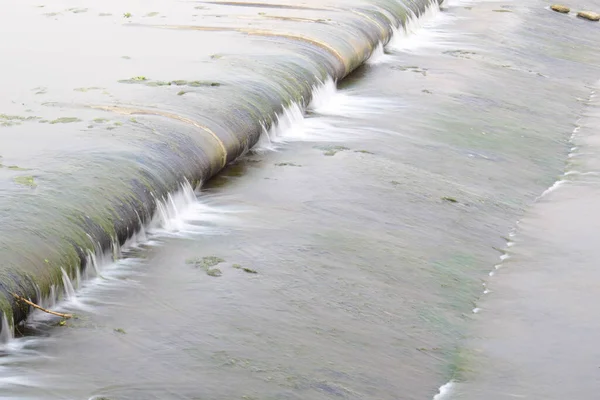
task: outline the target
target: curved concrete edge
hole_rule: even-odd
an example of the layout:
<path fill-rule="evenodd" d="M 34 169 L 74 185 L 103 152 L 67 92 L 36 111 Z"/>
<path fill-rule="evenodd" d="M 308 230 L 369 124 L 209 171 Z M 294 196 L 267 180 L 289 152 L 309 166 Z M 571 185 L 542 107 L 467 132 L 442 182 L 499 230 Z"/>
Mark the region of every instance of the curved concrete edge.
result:
<path fill-rule="evenodd" d="M 9 257 L 0 264 L 0 313 L 11 316 L 13 326 L 27 318 L 32 308 L 15 300 L 13 293 L 37 303 L 51 294 L 51 287 L 63 287 L 62 268 L 72 277 L 85 268 L 89 252 L 106 252 L 123 243 L 152 218 L 160 200 L 177 191 L 185 181 L 198 187 L 255 145 L 264 129 L 270 127 L 286 106 L 296 102 L 304 108 L 310 103 L 314 88 L 331 76 L 337 82 L 365 63 L 379 43 L 386 44 L 391 38 L 393 28 L 405 24 L 410 14 L 421 15 L 427 6 L 439 0 L 369 0 L 364 8 L 349 10 L 347 24 L 332 36 L 324 40 L 309 36 L 271 31 L 249 30 L 243 33 L 250 35 L 271 36 L 290 43 L 296 52 L 294 57 L 264 66 L 261 72 L 266 79 L 255 82 L 245 82 L 226 94 L 227 102 L 214 106 L 209 114 L 200 106 L 197 116 L 181 115 L 168 111 L 137 107 L 117 107 L 113 105 L 90 105 L 103 110 L 126 115 L 151 115 L 163 118 L 162 124 L 175 124 L 189 133 L 173 135 L 171 146 L 152 148 L 148 155 L 140 155 L 135 162 L 125 159 L 111 160 L 120 165 L 107 192 L 101 183 L 80 189 L 87 191 L 81 200 L 58 207 L 53 203 L 39 204 L 38 208 L 55 207 L 47 221 L 27 232 L 21 232 L 20 238 L 26 238 L 28 251 L 7 249 Z M 140 164 L 152 167 L 140 168 Z"/>

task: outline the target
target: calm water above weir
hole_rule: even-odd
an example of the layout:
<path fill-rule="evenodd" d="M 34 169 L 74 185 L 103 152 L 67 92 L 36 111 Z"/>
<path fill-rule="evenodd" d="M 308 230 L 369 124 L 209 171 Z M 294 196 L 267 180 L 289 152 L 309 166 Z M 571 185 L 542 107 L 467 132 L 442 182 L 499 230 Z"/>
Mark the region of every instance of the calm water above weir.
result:
<path fill-rule="evenodd" d="M 10 1 L 11 11 L 0 16 L 0 33 L 13 39 L 0 42 L 3 53 L 0 104 L 0 292 L 29 291 L 42 306 L 77 315 L 66 322 L 37 311 L 11 333 L 20 308 L 2 322 L 0 357 L 0 399 L 429 399 L 474 398 L 496 392 L 502 382 L 486 357 L 473 355 L 483 341 L 500 353 L 514 346 L 487 340 L 486 308 L 479 300 L 493 266 L 506 259 L 517 220 L 541 207 L 535 200 L 560 177 L 572 145 L 568 140 L 599 78 L 598 25 L 549 11 L 544 1 L 503 2 L 454 0 L 419 11 L 426 2 L 406 1 L 421 17 L 410 16 L 406 26 L 387 31 L 382 15 L 393 23 L 401 1 L 329 2 L 155 2 L 38 4 Z M 75 253 L 60 253 L 63 242 L 74 241 Z M 330 76 L 340 78 L 363 61 L 367 62 L 336 84 Z M 557 244 L 540 240 L 538 253 Z M 385 47 L 376 40 L 394 34 Z M 72 261 L 85 259 L 83 271 Z M 207 182 L 227 161 L 232 163 Z M 588 164 L 577 172 L 596 171 Z"/>

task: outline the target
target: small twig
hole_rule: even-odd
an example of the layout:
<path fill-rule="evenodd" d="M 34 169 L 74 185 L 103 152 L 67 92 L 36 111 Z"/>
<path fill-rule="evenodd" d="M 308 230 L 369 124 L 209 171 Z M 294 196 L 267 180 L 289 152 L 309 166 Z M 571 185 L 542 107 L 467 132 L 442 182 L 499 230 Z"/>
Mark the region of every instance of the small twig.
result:
<path fill-rule="evenodd" d="M 72 314 L 68 314 L 56 312 L 49 310 L 46 309 L 28 300 L 14 293 L 11 294 L 17 299 L 29 305 L 46 313 L 61 317 L 67 319 L 68 319 L 72 318 Z"/>

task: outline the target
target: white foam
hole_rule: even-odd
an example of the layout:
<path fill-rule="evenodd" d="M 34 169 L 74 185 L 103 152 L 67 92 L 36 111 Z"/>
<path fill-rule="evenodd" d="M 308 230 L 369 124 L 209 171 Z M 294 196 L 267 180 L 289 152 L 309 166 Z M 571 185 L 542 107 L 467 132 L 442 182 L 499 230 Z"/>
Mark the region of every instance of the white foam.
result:
<path fill-rule="evenodd" d="M 537 201 L 557 189 L 565 183 L 565 181 L 561 180 L 557 180 L 554 184 L 544 191 L 536 200 Z"/>
<path fill-rule="evenodd" d="M 381 42 L 374 48 L 372 53 L 367 61 L 367 64 L 374 65 L 380 64 L 388 62 L 391 62 L 394 58 L 389 55 L 385 53 L 384 45 Z"/>
<path fill-rule="evenodd" d="M 450 43 L 449 41 L 450 35 L 443 30 L 443 25 L 451 20 L 452 18 L 440 12 L 440 8 L 436 1 L 432 1 L 427 7 L 424 13 L 419 17 L 412 13 L 403 26 L 393 28 L 393 35 L 387 46 L 389 50 L 397 52 L 412 52 L 433 47 L 443 47 Z"/>
<path fill-rule="evenodd" d="M 443 385 L 439 388 L 438 394 L 436 394 L 433 398 L 433 400 L 447 400 L 455 384 L 453 381 L 449 381 L 449 382 Z"/>
<path fill-rule="evenodd" d="M 307 109 L 314 113 L 327 116 L 336 116 L 348 118 L 376 114 L 388 111 L 392 109 L 401 107 L 402 105 L 398 99 L 386 99 L 359 95 L 349 90 L 339 91 L 335 82 L 330 76 L 325 81 L 313 88 L 312 99 Z"/>

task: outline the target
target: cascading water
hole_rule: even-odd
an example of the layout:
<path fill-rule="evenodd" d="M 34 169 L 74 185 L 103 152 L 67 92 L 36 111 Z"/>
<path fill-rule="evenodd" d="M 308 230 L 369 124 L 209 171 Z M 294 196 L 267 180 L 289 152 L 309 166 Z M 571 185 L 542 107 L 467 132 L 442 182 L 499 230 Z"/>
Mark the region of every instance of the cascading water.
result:
<path fill-rule="evenodd" d="M 439 5 L 436 1 L 432 1 L 427 7 L 424 13 L 420 17 L 413 13 L 408 17 L 407 21 L 403 26 L 397 27 L 393 27 L 393 35 L 387 47 L 391 50 L 400 52 L 409 51 L 422 48 L 428 44 L 439 42 L 436 37 L 440 34 L 434 29 L 423 29 L 430 26 L 433 20 L 438 20 L 441 14 Z"/>
<path fill-rule="evenodd" d="M 335 81 L 329 76 L 323 83 L 314 87 L 311 102 L 308 108 L 311 112 L 322 115 L 346 117 L 353 117 L 365 115 L 370 115 L 390 110 L 390 107 L 399 107 L 399 99 L 386 100 L 380 97 L 366 97 L 355 94 L 350 90 L 339 91 Z"/>
<path fill-rule="evenodd" d="M 9 323 L 7 317 L 3 312 L 2 315 L 0 326 L 0 344 L 6 344 L 10 342 L 14 337 L 13 331 L 12 328 Z"/>
<path fill-rule="evenodd" d="M 275 123 L 268 129 L 264 128 L 263 133 L 253 151 L 257 152 L 278 150 L 279 146 L 288 142 L 302 141 L 317 142 L 340 142 L 349 140 L 354 137 L 364 135 L 365 130 L 356 128 L 355 124 L 338 117 L 351 118 L 364 115 L 375 114 L 387 111 L 395 107 L 399 107 L 398 99 L 387 99 L 358 96 L 349 91 L 339 92 L 333 78 L 327 77 L 324 82 L 314 86 L 312 92 L 311 101 L 307 109 L 310 114 L 319 114 L 321 118 L 311 118 L 311 116 L 305 116 L 303 110 L 298 104 L 294 103 L 284 109 L 282 113 L 277 115 Z M 383 52 L 383 45 L 380 50 Z"/>
<path fill-rule="evenodd" d="M 193 204 L 197 203 L 197 199 L 194 190 L 189 182 L 186 181 L 181 184 L 180 190 L 173 194 L 169 194 L 166 199 L 162 199 L 157 202 L 157 209 L 154 217 L 149 225 L 148 230 L 151 231 L 162 230 L 171 233 L 178 233 L 190 231 L 194 229 L 185 223 L 185 219 Z M 138 236 L 139 239 L 146 238 L 146 229 L 140 230 L 143 234 Z"/>
<path fill-rule="evenodd" d="M 73 299 L 75 296 L 75 290 L 71 280 L 69 276 L 65 270 L 61 267 L 62 274 L 63 288 L 64 286 L 65 295 L 67 299 Z"/>
<path fill-rule="evenodd" d="M 293 103 L 284 109 L 281 114 L 276 115 L 276 120 L 273 124 L 270 129 L 264 129 L 260 139 L 256 146 L 256 150 L 277 150 L 278 144 L 282 144 L 290 140 L 301 140 L 306 138 L 305 120 L 302 108 L 297 103 Z"/>
<path fill-rule="evenodd" d="M 372 54 L 371 55 L 367 61 L 367 64 L 374 65 L 375 65 L 391 61 L 393 58 L 385 53 L 384 45 L 380 42 L 373 50 Z"/>

